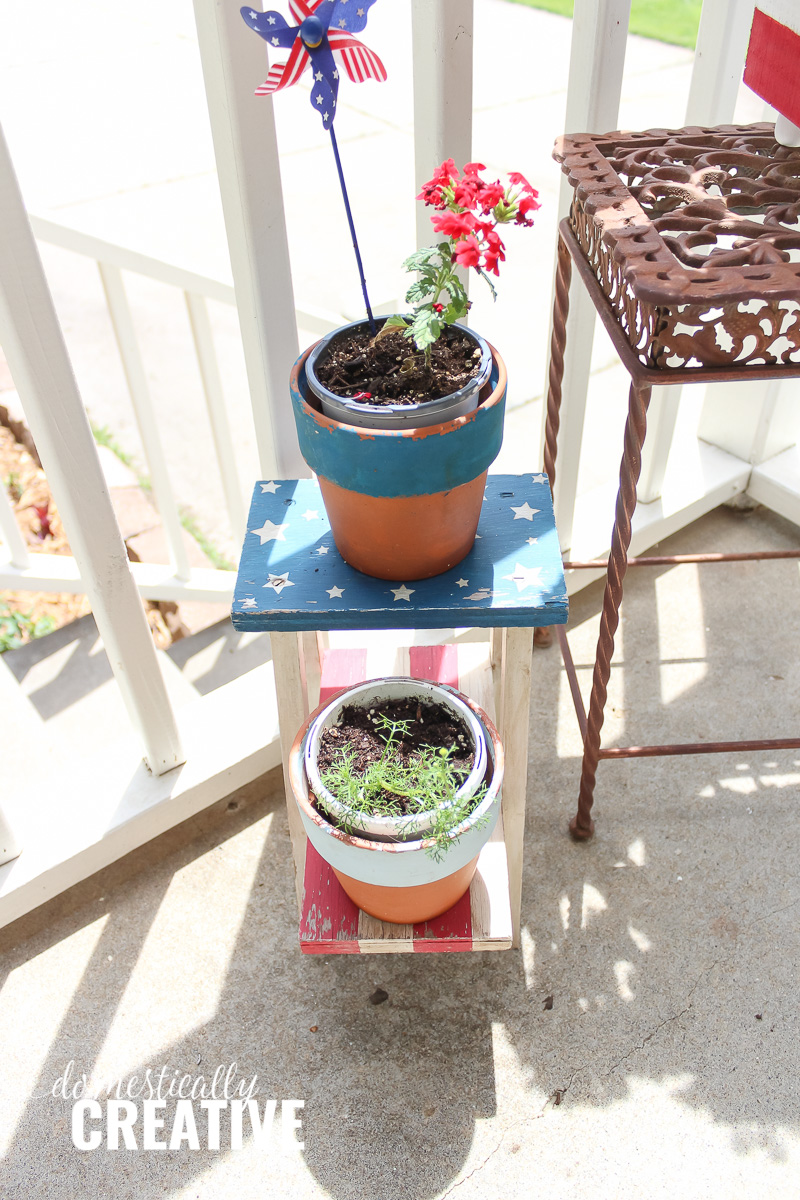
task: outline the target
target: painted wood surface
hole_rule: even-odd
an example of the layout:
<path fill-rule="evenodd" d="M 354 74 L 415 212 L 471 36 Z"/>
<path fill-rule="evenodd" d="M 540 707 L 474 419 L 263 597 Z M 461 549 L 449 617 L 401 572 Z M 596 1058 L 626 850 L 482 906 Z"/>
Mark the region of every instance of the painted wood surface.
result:
<path fill-rule="evenodd" d="M 502 816 L 490 840 L 480 854 L 477 872 L 468 892 L 446 913 L 431 921 L 413 925 L 395 925 L 381 922 L 360 911 L 342 890 L 332 870 L 308 842 L 305 860 L 305 890 L 300 923 L 300 942 L 303 953 L 447 953 L 510 948 L 513 939 Z M 469 680 L 471 693 L 481 704 L 492 693 L 489 645 L 411 646 L 408 652 L 409 672 L 414 678 L 426 678 L 464 688 Z M 341 648 L 324 652 L 320 697 L 325 700 L 343 687 L 366 678 L 367 656 L 363 650 Z M 519 746 L 520 753 L 526 760 L 527 746 Z"/>
<path fill-rule="evenodd" d="M 275 480 L 256 483 L 232 605 L 232 622 L 238 630 L 288 630 L 521 626 L 526 627 L 566 623 L 568 602 L 549 489 L 545 475 L 490 475 L 474 548 L 456 568 L 431 579 L 411 582 L 375 580 L 349 567 L 336 551 L 317 483 L 310 480 Z"/>

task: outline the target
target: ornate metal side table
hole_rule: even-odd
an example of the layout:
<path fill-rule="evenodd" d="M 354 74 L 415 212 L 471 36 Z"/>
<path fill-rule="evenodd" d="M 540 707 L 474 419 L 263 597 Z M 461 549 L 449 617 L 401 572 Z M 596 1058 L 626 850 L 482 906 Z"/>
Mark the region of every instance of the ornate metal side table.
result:
<path fill-rule="evenodd" d="M 800 747 L 800 738 L 601 748 L 601 731 L 626 567 L 800 557 L 800 551 L 627 558 L 652 386 L 800 376 L 800 260 L 791 252 L 800 250 L 800 150 L 777 145 L 772 124 L 568 136 L 558 140 L 555 154 L 575 191 L 570 213 L 560 226 L 546 427 L 545 469 L 554 487 L 570 281 L 573 263 L 632 381 L 609 562 L 566 562 L 565 569 L 608 567 L 588 716 L 584 708 L 564 629 L 557 630 L 584 743 L 578 810 L 569 828 L 578 841 L 591 837 L 595 825 L 590 817 L 599 759 Z"/>

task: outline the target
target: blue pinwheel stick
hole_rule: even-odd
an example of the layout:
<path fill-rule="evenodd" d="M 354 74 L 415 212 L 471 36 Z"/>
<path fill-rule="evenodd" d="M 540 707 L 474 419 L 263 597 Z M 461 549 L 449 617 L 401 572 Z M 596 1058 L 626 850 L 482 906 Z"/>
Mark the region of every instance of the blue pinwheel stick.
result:
<path fill-rule="evenodd" d="M 376 327 L 369 300 L 361 256 L 333 124 L 336 112 L 340 65 L 352 82 L 361 82 L 369 78 L 381 81 L 386 80 L 386 70 L 377 55 L 352 35 L 365 29 L 369 9 L 376 0 L 289 0 L 289 9 L 297 25 L 289 26 L 281 14 L 273 11 L 263 12 L 247 7 L 240 9 L 245 22 L 272 47 L 289 51 L 287 62 L 270 67 L 266 81 L 256 89 L 255 95 L 272 94 L 296 83 L 310 65 L 313 75 L 310 101 L 329 133 L 370 326 L 374 335 Z"/>

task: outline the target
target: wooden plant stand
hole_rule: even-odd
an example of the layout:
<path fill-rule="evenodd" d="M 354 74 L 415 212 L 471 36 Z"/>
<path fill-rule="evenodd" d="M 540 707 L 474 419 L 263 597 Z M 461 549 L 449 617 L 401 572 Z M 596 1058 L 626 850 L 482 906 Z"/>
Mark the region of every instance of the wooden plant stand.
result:
<path fill-rule="evenodd" d="M 349 567 L 337 553 L 315 480 L 266 480 L 255 487 L 232 607 L 232 621 L 237 630 L 270 630 L 289 822 L 295 866 L 301 949 L 306 953 L 373 953 L 490 950 L 518 945 L 527 775 L 532 628 L 566 623 L 568 606 L 549 485 L 544 474 L 489 477 L 475 547 L 456 568 L 431 580 L 390 582 L 371 578 Z M 344 686 L 390 674 L 432 679 L 457 686 L 475 699 L 496 722 L 505 746 L 506 759 L 501 818 L 482 855 L 469 893 L 445 915 L 422 925 L 406 926 L 379 922 L 357 909 L 307 840 L 286 776 L 288 749 L 309 712 Z M 490 630 L 489 640 L 437 646 L 415 644 L 415 631 L 436 629 L 446 635 L 455 628 Z M 364 631 L 360 647 L 329 648 L 323 631 Z"/>

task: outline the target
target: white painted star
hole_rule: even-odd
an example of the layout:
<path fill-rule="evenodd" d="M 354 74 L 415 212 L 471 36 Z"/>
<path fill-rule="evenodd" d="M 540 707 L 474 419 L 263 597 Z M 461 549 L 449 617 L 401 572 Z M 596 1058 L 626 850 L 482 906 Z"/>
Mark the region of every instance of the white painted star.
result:
<path fill-rule="evenodd" d="M 322 546 L 318 548 L 317 553 L 320 555 L 327 555 L 329 551 L 327 546 Z"/>
<path fill-rule="evenodd" d="M 249 16 L 251 20 L 253 20 L 257 19 L 258 15 L 255 11 L 251 10 L 250 9 Z"/>
<path fill-rule="evenodd" d="M 523 519 L 531 521 L 533 520 L 533 516 L 541 510 L 531 508 L 527 501 L 521 506 L 509 506 L 515 514 L 514 520 Z"/>
<path fill-rule="evenodd" d="M 540 473 L 532 476 L 532 480 L 536 483 L 544 483 L 548 481 L 547 476 L 544 474 Z"/>
<path fill-rule="evenodd" d="M 329 117 L 329 113 L 325 112 L 323 115 L 323 121 L 328 121 Z"/>
<path fill-rule="evenodd" d="M 319 94 L 315 97 L 317 105 L 322 105 L 323 101 L 323 96 Z"/>
<path fill-rule="evenodd" d="M 280 46 L 280 41 L 278 37 L 273 37 L 271 40 L 271 44 L 276 47 Z"/>
<path fill-rule="evenodd" d="M 274 494 L 279 488 L 281 486 L 273 481 L 268 482 L 260 484 L 262 493 L 270 493 Z"/>
<path fill-rule="evenodd" d="M 342 597 L 344 589 L 342 589 L 336 586 L 331 587 L 333 588 L 327 589 L 327 593 L 331 599 L 337 598 L 337 599 Z"/>
<path fill-rule="evenodd" d="M 513 573 L 504 577 L 503 578 L 516 584 L 518 594 L 530 586 L 536 586 L 540 584 L 541 567 L 531 568 L 527 567 L 517 562 Z"/>
<path fill-rule="evenodd" d="M 273 540 L 285 541 L 285 539 L 283 531 L 288 528 L 288 524 L 277 524 L 267 520 L 260 529 L 255 529 L 249 532 L 259 536 L 261 545 Z"/>
<path fill-rule="evenodd" d="M 268 16 L 268 22 L 270 25 L 274 25 L 276 20 L 277 19 L 273 16 Z"/>
<path fill-rule="evenodd" d="M 333 73 L 333 77 L 334 79 L 338 79 L 339 75 L 337 69 L 334 69 Z"/>
<path fill-rule="evenodd" d="M 390 589 L 394 596 L 395 602 L 402 600 L 406 601 L 410 601 L 410 596 L 414 593 L 415 589 L 408 589 L 406 585 L 402 585 L 396 589 Z"/>
<path fill-rule="evenodd" d="M 241 602 L 243 608 L 248 608 L 257 607 L 256 602 L 254 598 L 247 598 Z"/>
<path fill-rule="evenodd" d="M 304 519 L 308 521 L 315 520 L 319 520 L 319 514 L 317 510 L 311 510 L 309 509 L 302 515 Z"/>
<path fill-rule="evenodd" d="M 344 29 L 346 24 L 345 19 L 344 21 L 343 19 L 339 21 L 339 27 L 340 29 Z"/>
<path fill-rule="evenodd" d="M 535 538 L 531 537 L 527 539 L 527 544 L 531 545 L 535 545 L 538 544 L 538 538 Z"/>
<path fill-rule="evenodd" d="M 455 582 L 458 587 L 463 588 L 469 585 L 469 580 L 462 578 Z"/>
<path fill-rule="evenodd" d="M 316 81 L 321 81 L 323 77 L 323 76 L 321 72 L 317 71 L 314 76 Z"/>
<path fill-rule="evenodd" d="M 262 586 L 273 589 L 279 595 L 283 588 L 295 585 L 289 579 L 288 572 L 281 575 L 276 575 L 269 573 L 267 584 Z"/>

